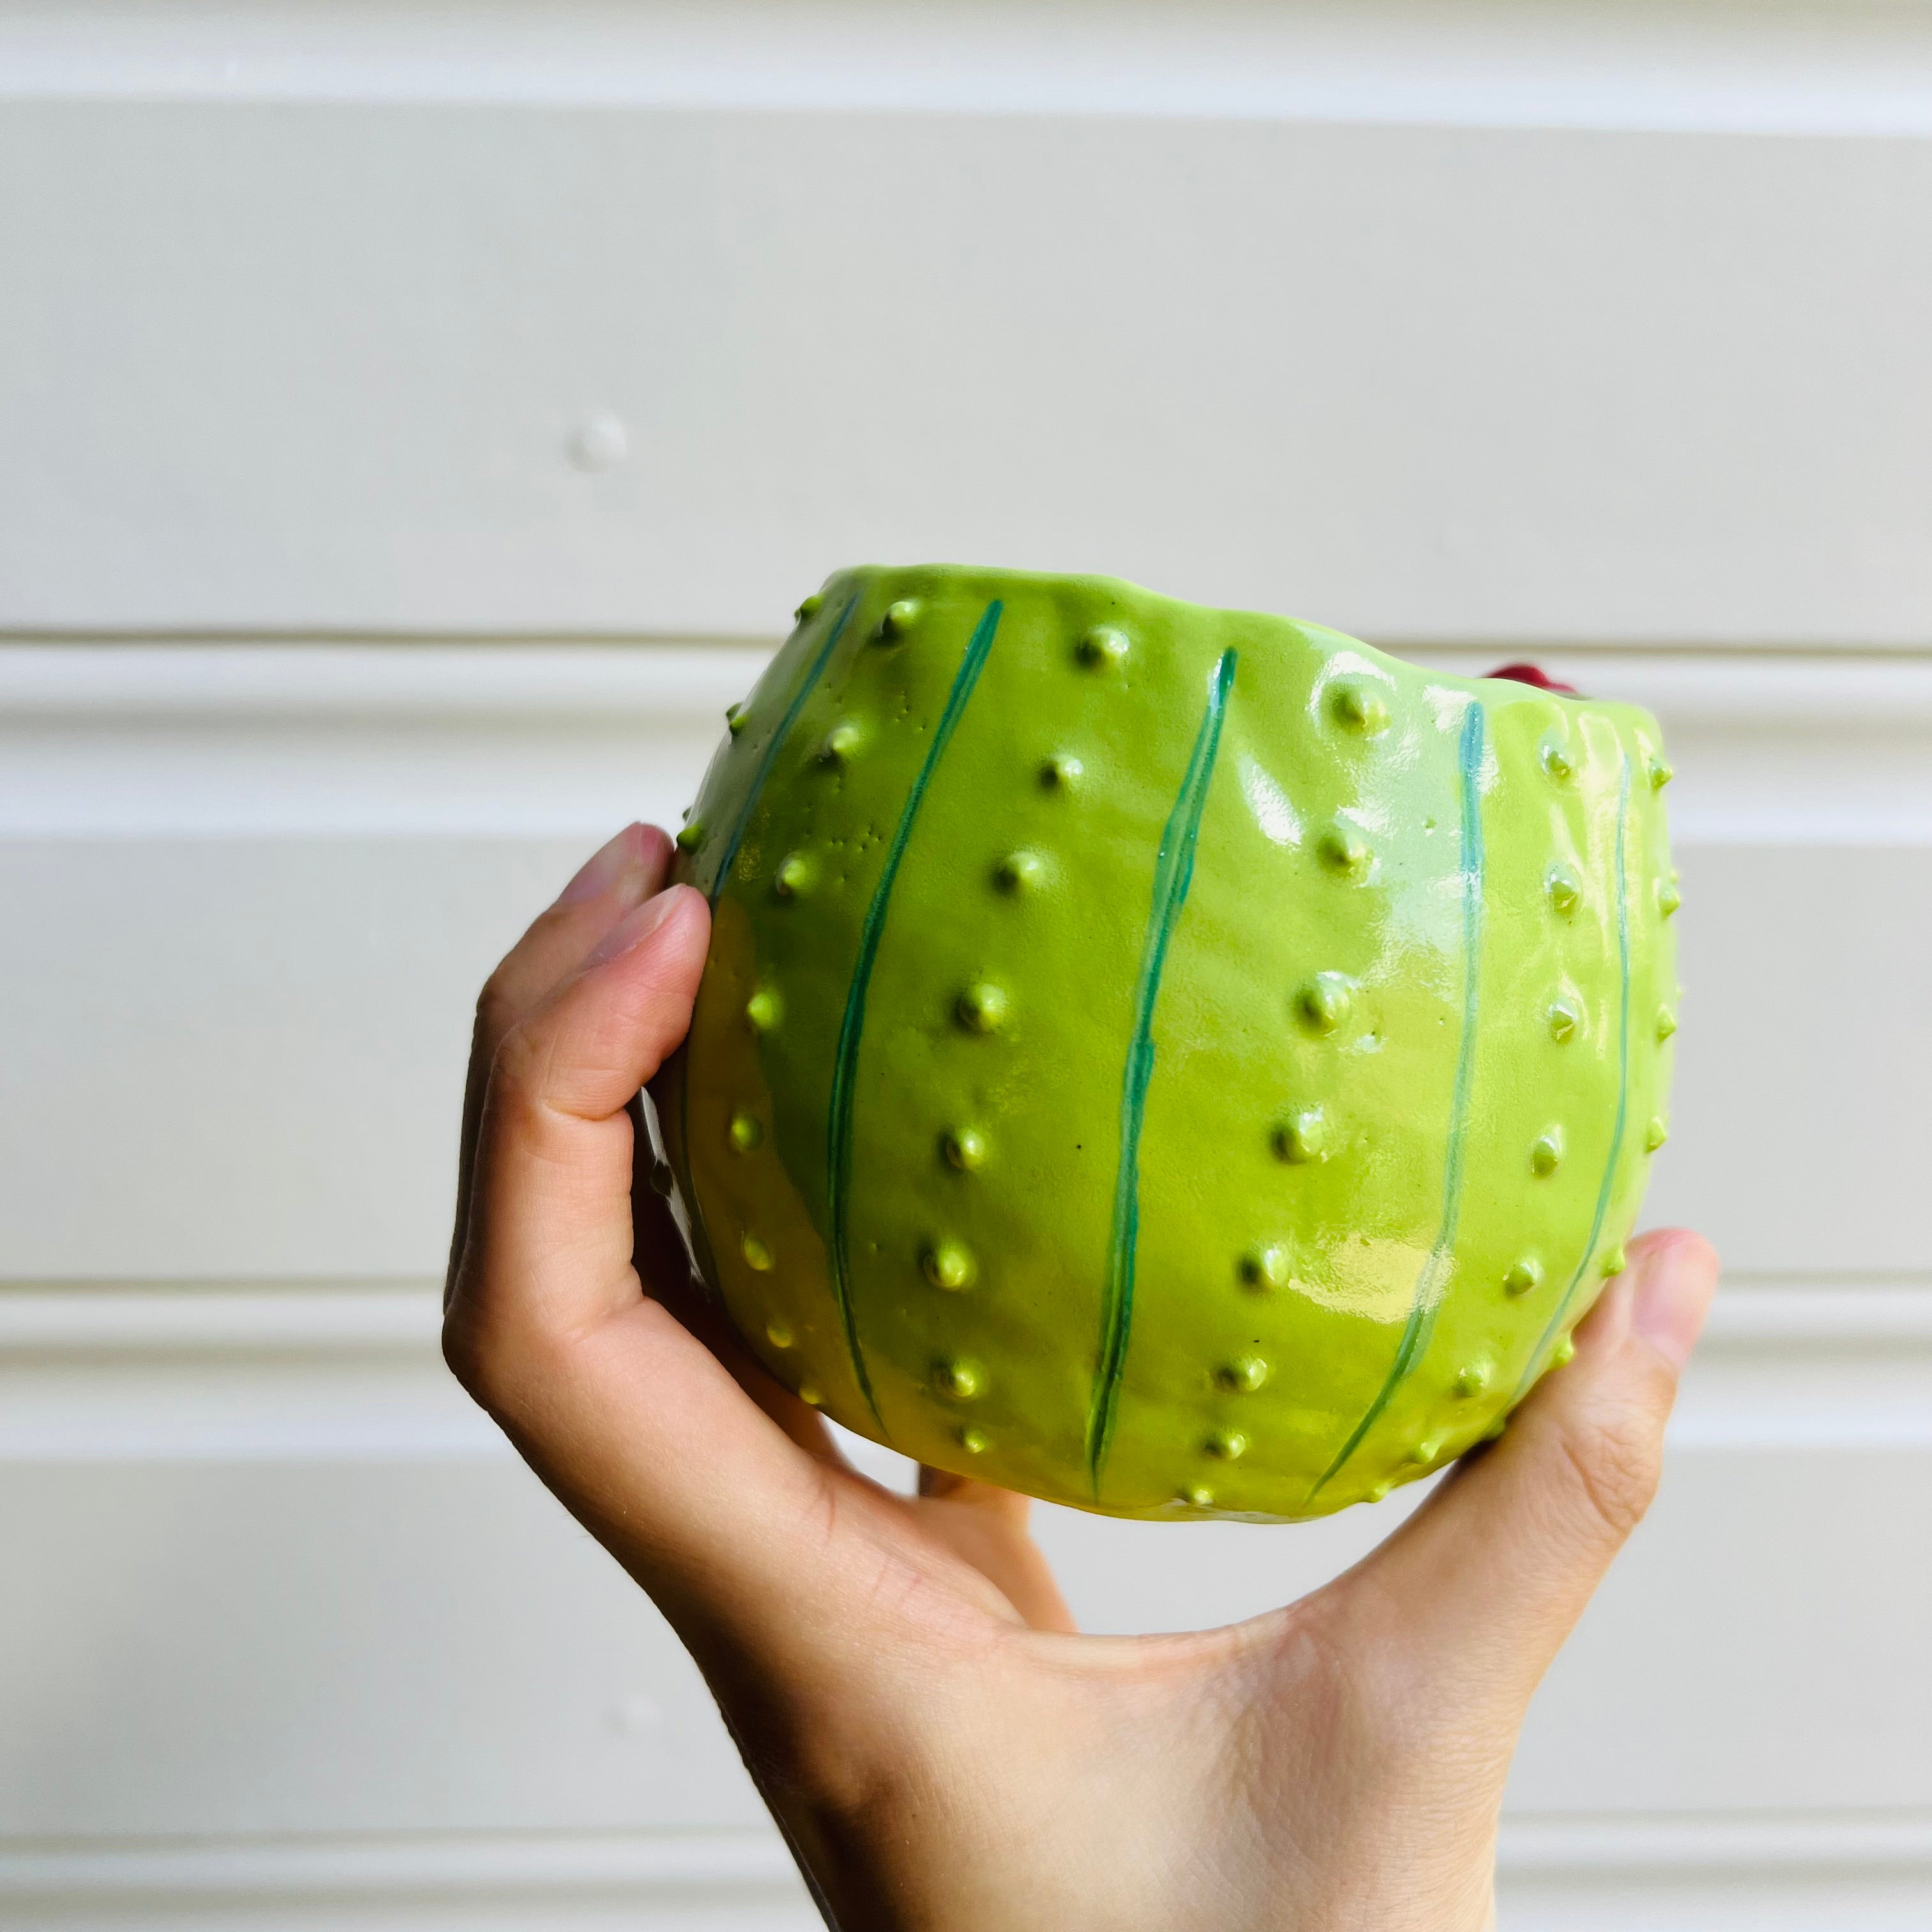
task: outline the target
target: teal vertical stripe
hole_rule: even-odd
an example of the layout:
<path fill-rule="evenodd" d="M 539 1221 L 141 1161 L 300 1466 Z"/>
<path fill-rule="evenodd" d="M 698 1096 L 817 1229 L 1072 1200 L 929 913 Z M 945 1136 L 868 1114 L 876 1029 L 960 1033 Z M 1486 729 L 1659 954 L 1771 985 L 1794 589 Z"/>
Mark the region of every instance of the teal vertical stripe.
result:
<path fill-rule="evenodd" d="M 1346 1465 L 1426 1350 L 1436 1318 L 1460 1223 L 1480 997 L 1484 851 L 1478 780 L 1485 743 L 1485 715 L 1481 704 L 1472 700 L 1466 714 L 1459 746 L 1464 986 L 1461 1037 L 1452 1098 L 1444 1179 L 1443 1204 L 1438 1234 L 1416 1281 L 1409 1313 L 1393 1363 L 1378 1393 L 1310 1494 L 1310 1502 Z"/>
<path fill-rule="evenodd" d="M 774 763 L 812 693 L 817 687 L 829 660 L 845 628 L 858 600 L 855 592 L 838 614 L 776 728 L 763 748 L 746 798 L 725 843 L 722 859 L 706 895 L 713 907 L 728 881 L 746 833 Z"/>
<path fill-rule="evenodd" d="M 1131 1328 L 1138 1222 L 1138 1149 L 1155 1055 L 1151 1025 L 1168 946 L 1191 884 L 1198 829 L 1211 784 L 1226 708 L 1238 664 L 1238 652 L 1231 647 L 1222 653 L 1210 681 L 1208 704 L 1181 784 L 1163 830 L 1156 856 L 1151 905 L 1136 989 L 1135 1027 L 1124 1071 L 1119 1124 L 1119 1153 L 1098 1358 L 1085 1440 L 1089 1474 L 1096 1500 L 1114 1429 Z"/>
<path fill-rule="evenodd" d="M 1616 904 L 1619 956 L 1618 1089 L 1612 1139 L 1601 1178 L 1589 1236 L 1564 1292 L 1532 1354 L 1511 1402 L 1520 1400 L 1534 1378 L 1553 1336 L 1567 1315 L 1600 1238 L 1626 1132 L 1630 1067 L 1630 950 L 1627 868 L 1627 838 L 1632 763 L 1627 751 L 1623 758 L 1615 852 L 1616 878 Z"/>
<path fill-rule="evenodd" d="M 724 844 L 722 857 L 706 892 L 707 903 L 714 908 L 727 883 L 748 825 L 776 758 L 812 692 L 815 689 L 859 601 L 856 591 L 839 611 L 772 734 L 761 749 L 749 788 Z M 687 1046 L 686 1062 L 679 1086 L 678 1127 L 687 1166 L 692 1175 L 688 1206 L 692 1245 L 702 1282 L 709 1288 L 717 1281 L 716 1262 L 695 1180 L 696 1166 L 689 1158 L 688 1102 L 691 1076 Z"/>
<path fill-rule="evenodd" d="M 998 626 L 1004 605 L 997 599 L 988 604 L 970 640 L 925 757 L 902 808 L 866 916 L 857 958 L 844 1009 L 834 1069 L 828 1123 L 827 1168 L 829 1244 L 832 1286 L 856 1379 L 874 1419 L 884 1426 L 866 1364 L 851 1298 L 848 1228 L 855 1078 L 865 1024 L 867 992 L 899 867 L 931 781 L 978 680 Z"/>

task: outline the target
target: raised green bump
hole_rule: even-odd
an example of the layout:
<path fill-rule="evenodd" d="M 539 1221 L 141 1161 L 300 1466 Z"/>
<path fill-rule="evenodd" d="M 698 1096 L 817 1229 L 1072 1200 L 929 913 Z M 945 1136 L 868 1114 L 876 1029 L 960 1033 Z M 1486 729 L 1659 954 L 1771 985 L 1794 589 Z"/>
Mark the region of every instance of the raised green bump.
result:
<path fill-rule="evenodd" d="M 1630 759 L 1624 755 L 1618 794 L 1615 842 L 1615 896 L 1619 986 L 1618 1033 L 1618 1052 L 1617 1100 L 1609 1154 L 1605 1163 L 1589 1230 L 1567 1287 L 1530 1355 L 1516 1392 L 1518 1400 L 1532 1382 L 1551 1336 L 1564 1321 L 1602 1233 L 1616 1179 L 1618 1160 L 1623 1150 L 1628 1112 L 1630 1066 L 1630 942 L 1628 902 L 1627 840 L 1630 785 Z M 1615 1247 L 1621 1270 L 1622 1243 Z"/>
<path fill-rule="evenodd" d="M 800 712 L 818 685 L 826 664 L 840 640 L 856 604 L 856 598 L 849 598 L 832 625 L 782 715 L 760 750 L 752 779 L 739 811 L 733 817 L 730 830 L 706 892 L 708 898 L 714 904 L 737 856 L 748 823 L 760 798 L 774 760 L 788 739 Z M 700 830 L 701 823 L 694 813 L 686 830 Z M 807 614 L 801 605 L 801 628 L 817 610 Z M 735 706 L 745 723 L 749 722 L 742 710 Z"/>
<path fill-rule="evenodd" d="M 1292 1518 L 1380 1496 L 1495 1434 L 1519 1390 L 1552 1360 L 1628 1235 L 1664 1117 L 1678 993 L 1658 882 L 1669 881 L 1654 722 L 1629 707 L 1418 669 L 1317 626 L 1181 604 L 1112 580 L 934 568 L 841 572 L 760 684 L 704 782 L 677 874 L 714 890 L 713 938 L 688 1044 L 653 1089 L 686 1218 L 716 1238 L 697 1258 L 720 1305 L 771 1372 L 838 1420 L 938 1467 L 1113 1514 Z M 1135 1162 L 1132 1290 L 1105 1430 L 1094 1430 L 1118 1213 L 1124 1072 L 1133 1064 L 1160 852 L 1203 726 L 1201 694 L 1231 651 L 1240 654 L 1192 829 L 1192 870 L 1160 964 Z M 999 642 L 978 666 L 970 706 L 952 702 L 972 638 L 997 601 Z M 862 976 L 862 1021 L 843 1052 L 844 1016 Z M 1461 1185 L 1447 1186 L 1460 1116 Z"/>
<path fill-rule="evenodd" d="M 702 883 L 709 902 L 713 906 L 736 858 L 746 826 L 759 802 L 774 760 L 788 741 L 798 716 L 820 681 L 856 604 L 856 596 L 848 598 L 812 657 L 775 726 L 756 756 L 748 783 L 730 821 L 730 829 L 707 875 L 694 875 L 688 882 Z M 715 1293 L 717 1268 L 700 1201 L 694 1190 L 682 1193 L 699 1278 Z M 728 737 L 712 765 L 713 772 L 751 723 L 749 704 L 733 705 L 727 713 Z M 694 809 L 676 842 L 680 852 L 701 851 L 704 841 L 704 824 Z M 823 605 L 823 598 L 816 594 L 803 600 L 797 610 L 795 643 L 802 644 L 810 623 Z M 679 1079 L 676 1144 L 688 1144 L 687 1088 Z M 787 654 L 782 652 L 774 670 L 784 664 Z"/>

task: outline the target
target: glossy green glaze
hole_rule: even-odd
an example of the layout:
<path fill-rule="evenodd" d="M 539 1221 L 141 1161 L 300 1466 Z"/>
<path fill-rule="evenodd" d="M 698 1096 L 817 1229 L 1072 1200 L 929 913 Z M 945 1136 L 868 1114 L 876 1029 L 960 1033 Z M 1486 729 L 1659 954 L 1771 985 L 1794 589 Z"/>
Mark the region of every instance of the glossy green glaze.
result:
<path fill-rule="evenodd" d="M 778 1378 L 846 1425 L 928 1462 L 1085 1508 L 1130 1516 L 1307 1517 L 1384 1494 L 1492 1434 L 1617 1268 L 1664 1121 L 1676 988 L 1660 734 L 1645 713 L 1508 682 L 1439 676 L 1312 625 L 1189 606 L 1112 580 L 934 568 L 844 572 L 829 581 L 730 726 L 680 838 L 680 872 L 712 898 L 714 932 L 689 1041 L 656 1094 L 702 1274 L 741 1334 Z"/>

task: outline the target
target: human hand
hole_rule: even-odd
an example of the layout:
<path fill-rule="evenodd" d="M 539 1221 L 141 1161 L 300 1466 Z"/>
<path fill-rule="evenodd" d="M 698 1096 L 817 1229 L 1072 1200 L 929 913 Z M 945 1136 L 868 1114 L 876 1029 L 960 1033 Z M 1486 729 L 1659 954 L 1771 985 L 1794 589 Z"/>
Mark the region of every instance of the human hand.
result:
<path fill-rule="evenodd" d="M 672 848 L 662 832 L 633 826 L 598 854 L 494 974 L 478 1005 L 445 1330 L 449 1363 L 554 1492 L 652 1596 L 692 1653 L 830 1922 L 850 1932 L 1475 1932 L 1492 1923 L 1496 1821 L 1504 1777 L 1531 1694 L 1655 1490 L 1665 1418 L 1716 1282 L 1715 1256 L 1684 1232 L 1644 1236 L 1577 1336 L 1574 1362 L 1538 1386 L 1500 1441 L 1464 1460 L 1367 1559 L 1300 1601 L 1222 1630 L 1132 1639 L 1077 1635 L 1015 1494 L 928 1469 L 908 1498 L 848 1467 L 820 1418 L 770 1378 L 692 1292 L 687 1259 L 664 1203 L 650 1189 L 636 1096 L 687 1028 L 710 929 L 703 896 L 665 881 Z"/>

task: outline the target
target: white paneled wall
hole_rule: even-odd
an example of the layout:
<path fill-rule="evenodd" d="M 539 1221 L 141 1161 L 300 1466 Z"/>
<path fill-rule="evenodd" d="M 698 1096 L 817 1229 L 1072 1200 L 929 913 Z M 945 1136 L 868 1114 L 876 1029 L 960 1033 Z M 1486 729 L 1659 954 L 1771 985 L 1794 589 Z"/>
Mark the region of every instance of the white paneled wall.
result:
<path fill-rule="evenodd" d="M 1901 1932 L 1932 1919 L 1932 1250 L 1927 1242 L 1932 812 L 1932 8 L 956 5 L 316 4 L 248 8 L 20 5 L 0 26 L 0 1927 L 96 1932 L 427 1932 L 430 1927 L 788 1932 L 813 1921 L 696 1677 L 642 1598 L 540 1492 L 442 1374 L 434 1337 L 468 1004 L 481 975 L 588 848 L 632 816 L 674 817 L 796 598 L 840 562 L 938 554 L 1119 572 L 1187 595 L 1292 610 L 1464 670 L 1528 649 L 1588 690 L 1651 703 L 1672 742 L 1685 998 L 1678 1098 L 1652 1216 L 1705 1226 L 1732 1269 L 1676 1424 L 1666 1494 L 1538 1700 L 1511 1790 L 1504 1848 L 1504 1932 Z M 1049 1510 L 1042 1529 L 1088 1624 L 1150 1629 L 1242 1614 L 1318 1582 L 1386 1531 L 1401 1502 L 1296 1530 L 1125 1525 Z"/>

